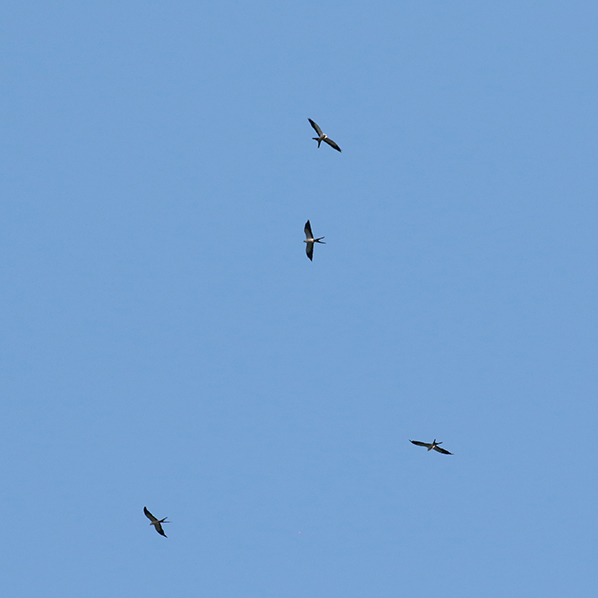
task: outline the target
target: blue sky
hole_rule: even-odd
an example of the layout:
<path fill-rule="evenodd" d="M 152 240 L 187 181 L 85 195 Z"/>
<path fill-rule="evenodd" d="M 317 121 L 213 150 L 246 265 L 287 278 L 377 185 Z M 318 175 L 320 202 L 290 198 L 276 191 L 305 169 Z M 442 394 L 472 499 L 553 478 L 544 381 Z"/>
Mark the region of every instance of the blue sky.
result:
<path fill-rule="evenodd" d="M 597 526 L 595 433 L 598 349 L 596 200 L 598 7 L 592 2 L 435 2 L 47 2 L 6 0 L 0 9 L 0 154 L 0 364 L 2 412 L 0 426 L 3 595 L 14 597 L 203 596 L 214 598 L 393 598 L 410 595 L 473 597 L 594 595 Z M 304 255 L 303 226 L 307 219 L 328 244 L 316 247 L 313 263 Z M 307 117 L 314 119 L 344 150 L 317 149 Z M 142 506 L 171 521 L 163 539 L 149 527 Z M 451 457 L 413 447 L 408 439 L 444 441 Z"/>

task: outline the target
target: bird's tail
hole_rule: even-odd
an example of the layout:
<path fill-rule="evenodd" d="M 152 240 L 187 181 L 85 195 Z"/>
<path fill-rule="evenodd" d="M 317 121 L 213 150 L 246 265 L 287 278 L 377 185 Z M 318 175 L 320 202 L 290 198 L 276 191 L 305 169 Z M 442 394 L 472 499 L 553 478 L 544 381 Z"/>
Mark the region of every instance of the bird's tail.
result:
<path fill-rule="evenodd" d="M 317 138 L 311 138 L 314 140 L 318 141 L 318 148 L 320 147 L 321 143 L 321 139 Z"/>
<path fill-rule="evenodd" d="M 324 242 L 320 240 L 326 237 L 323 237 L 325 236 L 321 237 L 313 240 L 315 241 L 313 242 L 317 242 L 323 244 L 327 244 Z"/>

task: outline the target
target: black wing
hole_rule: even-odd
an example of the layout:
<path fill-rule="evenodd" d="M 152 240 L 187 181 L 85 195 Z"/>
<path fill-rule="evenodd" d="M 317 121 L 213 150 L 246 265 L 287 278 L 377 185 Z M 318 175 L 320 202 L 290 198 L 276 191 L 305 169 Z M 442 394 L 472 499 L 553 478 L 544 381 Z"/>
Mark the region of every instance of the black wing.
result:
<path fill-rule="evenodd" d="M 414 444 L 415 445 L 420 446 L 427 447 L 427 448 L 431 446 L 431 444 L 423 442 L 410 440 L 410 442 Z"/>
<path fill-rule="evenodd" d="M 322 131 L 318 125 L 312 120 L 308 118 L 309 121 L 311 125 L 317 133 L 319 137 L 320 136 L 322 135 Z"/>
<path fill-rule="evenodd" d="M 167 537 L 164 531 L 160 522 L 159 522 L 155 524 L 156 531 L 161 535 L 165 537 Z"/>
<path fill-rule="evenodd" d="M 445 454 L 451 455 L 453 454 L 443 448 L 439 447 L 440 446 L 435 446 L 434 449 L 435 450 L 440 453 Z"/>
<path fill-rule="evenodd" d="M 144 506 L 144 513 L 148 519 L 153 522 L 158 521 L 156 517 L 151 514 L 148 509 Z"/>
<path fill-rule="evenodd" d="M 313 234 L 311 228 L 310 221 L 308 220 L 305 225 L 304 230 L 306 237 L 306 239 L 313 239 Z"/>
<path fill-rule="evenodd" d="M 313 253 L 314 243 L 307 243 L 306 246 L 306 253 L 308 258 L 312 261 L 313 261 Z"/>
<path fill-rule="evenodd" d="M 332 140 L 329 138 L 325 138 L 323 141 L 325 142 L 335 149 L 340 152 L 342 152 L 341 148 Z"/>

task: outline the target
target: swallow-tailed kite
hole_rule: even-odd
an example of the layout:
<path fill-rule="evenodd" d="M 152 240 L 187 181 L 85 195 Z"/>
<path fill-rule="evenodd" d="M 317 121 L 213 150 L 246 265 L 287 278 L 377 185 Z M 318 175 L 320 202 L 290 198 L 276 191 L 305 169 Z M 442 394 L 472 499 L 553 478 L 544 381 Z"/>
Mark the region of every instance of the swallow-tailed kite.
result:
<path fill-rule="evenodd" d="M 426 447 L 428 451 L 434 450 L 440 453 L 445 454 L 451 455 L 453 454 L 439 446 L 443 442 L 436 442 L 436 439 L 434 439 L 433 443 L 428 443 L 417 441 L 410 440 L 414 445 Z"/>
<path fill-rule="evenodd" d="M 332 140 L 328 136 L 322 132 L 321 128 L 312 120 L 308 119 L 311 125 L 319 136 L 315 138 L 312 138 L 318 142 L 318 149 L 322 141 L 328 144 L 335 149 L 340 152 L 342 151 L 340 147 Z"/>
<path fill-rule="evenodd" d="M 150 525 L 154 526 L 157 532 L 162 536 L 167 537 L 162 527 L 161 523 L 169 523 L 166 517 L 160 520 L 159 520 L 148 511 L 144 505 L 144 513 L 150 520 Z"/>
<path fill-rule="evenodd" d="M 314 243 L 327 244 L 320 240 L 326 237 L 314 238 L 311 228 L 310 221 L 308 220 L 305 225 L 304 230 L 306 237 L 304 241 L 306 244 L 306 253 L 309 259 L 313 261 L 313 253 Z"/>

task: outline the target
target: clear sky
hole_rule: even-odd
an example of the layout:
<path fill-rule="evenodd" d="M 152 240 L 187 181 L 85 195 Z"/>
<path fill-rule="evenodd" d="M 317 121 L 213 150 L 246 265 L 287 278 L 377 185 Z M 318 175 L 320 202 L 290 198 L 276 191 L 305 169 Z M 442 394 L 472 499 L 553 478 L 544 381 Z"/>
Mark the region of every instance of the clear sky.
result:
<path fill-rule="evenodd" d="M 339 598 L 596 596 L 598 375 L 597 192 L 598 6 L 595 1 L 254 1 L 4 1 L 0 8 L 0 432 L 1 594 L 10 598 L 69 597 Z M 307 219 L 328 244 L 315 246 L 313 263 L 306 258 L 302 227 Z M 344 152 L 315 144 L 307 118 L 316 120 Z M 171 521 L 162 539 L 143 516 L 143 507 Z M 454 456 L 441 455 L 409 444 L 437 438 Z"/>

